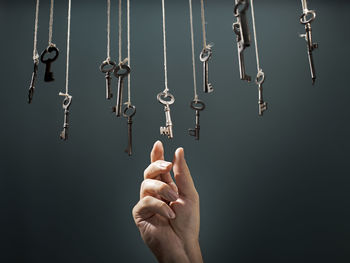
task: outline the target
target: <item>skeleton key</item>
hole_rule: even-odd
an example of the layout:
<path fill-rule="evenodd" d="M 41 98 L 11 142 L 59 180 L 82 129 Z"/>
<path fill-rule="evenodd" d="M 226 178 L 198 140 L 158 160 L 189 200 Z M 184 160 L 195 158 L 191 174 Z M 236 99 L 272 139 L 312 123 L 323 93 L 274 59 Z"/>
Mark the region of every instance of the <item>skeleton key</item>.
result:
<path fill-rule="evenodd" d="M 267 109 L 267 104 L 263 99 L 263 89 L 262 85 L 265 79 L 264 72 L 260 70 L 257 75 L 256 82 L 256 83 L 258 86 L 258 98 L 259 112 L 259 116 L 262 116 L 264 111 L 268 110 Z"/>
<path fill-rule="evenodd" d="M 33 70 L 31 82 L 28 94 L 28 103 L 30 104 L 32 101 L 34 93 L 35 88 L 35 84 L 37 76 L 38 66 L 39 62 L 38 59 L 35 59 L 34 64 L 34 70 Z"/>
<path fill-rule="evenodd" d="M 51 63 L 52 63 L 57 59 L 59 55 L 59 52 L 58 48 L 53 44 L 51 44 L 42 52 L 41 57 L 41 62 L 45 64 L 46 64 L 44 81 L 47 82 L 49 82 L 54 81 L 53 72 L 51 72 Z M 55 52 L 55 56 L 53 58 L 49 58 L 45 60 L 44 59 L 45 55 L 48 53 L 53 53 L 51 52 Z"/>
<path fill-rule="evenodd" d="M 173 126 L 171 118 L 170 109 L 169 105 L 172 105 L 175 101 L 175 99 L 173 95 L 169 93 L 163 92 L 162 92 L 157 95 L 157 99 L 160 103 L 164 105 L 164 109 L 166 118 L 166 126 L 164 127 L 160 127 L 160 134 L 168 136 L 169 140 L 173 138 Z M 165 100 L 168 99 L 170 100 Z"/>
<path fill-rule="evenodd" d="M 304 3 L 303 0 L 302 0 L 303 8 L 303 13 L 300 19 L 300 23 L 304 25 L 306 33 L 299 36 L 305 39 L 307 43 L 308 57 L 311 75 L 312 80 L 312 84 L 314 84 L 316 79 L 316 74 L 313 60 L 313 56 L 312 54 L 313 50 L 318 48 L 318 44 L 317 43 L 313 43 L 312 36 L 312 32 L 311 23 L 315 20 L 316 16 L 316 12 L 313 10 L 308 10 L 306 4 L 306 0 Z"/>
<path fill-rule="evenodd" d="M 63 140 L 67 140 L 68 138 L 68 129 L 69 125 L 68 122 L 69 108 L 71 104 L 72 100 L 72 96 L 71 96 L 68 94 L 64 94 L 60 92 L 59 95 L 61 96 L 65 96 L 64 100 L 63 101 L 63 106 L 62 104 L 64 111 L 64 122 L 63 129 L 60 135 L 60 138 Z"/>
<path fill-rule="evenodd" d="M 203 49 L 200 55 L 200 61 L 203 62 L 203 88 L 205 93 L 210 93 L 214 90 L 211 83 L 209 83 L 208 63 L 208 62 L 212 54 L 212 51 L 209 45 L 207 47 Z"/>
<path fill-rule="evenodd" d="M 133 117 L 136 113 L 136 108 L 134 105 L 128 104 L 127 103 L 127 107 L 124 108 L 123 115 L 126 119 L 127 117 L 128 133 L 128 146 L 126 150 L 125 151 L 130 157 L 132 154 L 132 126 L 133 122 L 132 119 Z"/>
<path fill-rule="evenodd" d="M 130 72 L 131 71 L 129 66 L 124 64 L 121 64 L 117 66 L 114 71 L 114 75 L 118 78 L 118 83 L 117 98 L 117 102 L 115 107 L 113 107 L 113 112 L 115 112 L 117 117 L 120 117 L 122 112 L 122 107 L 123 87 L 123 80 Z"/>
<path fill-rule="evenodd" d="M 100 71 L 103 73 L 105 73 L 106 83 L 106 99 L 111 99 L 113 96 L 111 89 L 111 76 L 113 71 L 115 70 L 116 66 L 115 62 L 109 60 L 105 60 L 100 66 Z"/>
<path fill-rule="evenodd" d="M 236 35 L 238 54 L 239 61 L 240 77 L 241 80 L 245 80 L 249 82 L 251 81 L 251 77 L 246 74 L 245 68 L 244 57 L 243 53 L 245 49 L 246 48 L 250 46 L 250 36 L 246 13 L 249 7 L 249 1 L 247 0 L 235 0 L 234 13 L 237 19 L 236 23 L 233 24 L 233 30 Z"/>
<path fill-rule="evenodd" d="M 194 111 L 195 109 L 196 115 L 196 121 L 195 128 L 193 129 L 189 129 L 189 135 L 195 137 L 195 140 L 199 140 L 200 134 L 200 121 L 199 123 L 200 111 L 201 111 L 205 109 L 205 103 L 199 100 L 193 100 L 190 105 L 190 106 Z"/>

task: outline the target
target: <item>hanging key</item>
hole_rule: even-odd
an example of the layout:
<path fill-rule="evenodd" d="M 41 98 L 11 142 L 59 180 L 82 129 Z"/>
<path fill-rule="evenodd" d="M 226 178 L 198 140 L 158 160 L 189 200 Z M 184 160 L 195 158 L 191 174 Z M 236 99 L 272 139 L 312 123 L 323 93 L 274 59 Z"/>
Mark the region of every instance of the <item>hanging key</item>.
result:
<path fill-rule="evenodd" d="M 306 0 L 302 0 L 303 8 L 303 14 L 302 14 L 300 19 L 300 23 L 304 25 L 306 33 L 299 36 L 305 39 L 307 43 L 307 47 L 308 57 L 311 75 L 312 80 L 312 84 L 314 84 L 316 79 L 316 74 L 314 65 L 313 56 L 312 52 L 319 47 L 317 43 L 313 43 L 312 36 L 312 32 L 311 23 L 315 20 L 316 16 L 316 12 L 313 10 L 308 10 Z"/>
<path fill-rule="evenodd" d="M 60 92 L 59 95 L 65 97 L 63 101 L 63 105 L 62 106 L 64 110 L 64 122 L 63 129 L 60 135 L 60 138 L 63 140 L 67 140 L 68 138 L 68 126 L 69 126 L 68 122 L 69 108 L 71 104 L 72 100 L 72 96 L 68 95 L 70 94 L 65 94 Z"/>
<path fill-rule="evenodd" d="M 113 72 L 116 68 L 116 63 L 112 61 L 108 60 L 105 60 L 100 66 L 100 71 L 103 73 L 105 73 L 106 83 L 106 99 L 111 99 L 113 96 L 111 89 L 111 80 L 112 76 L 111 76 Z"/>
<path fill-rule="evenodd" d="M 256 83 L 258 86 L 258 100 L 259 112 L 259 116 L 262 116 L 264 111 L 268 110 L 267 109 L 267 104 L 263 99 L 263 90 L 262 83 L 263 85 L 265 78 L 264 73 L 261 69 L 257 74 Z"/>
<path fill-rule="evenodd" d="M 195 140 L 199 140 L 200 136 L 200 123 L 199 119 L 200 115 L 200 111 L 203 111 L 205 108 L 205 103 L 199 100 L 193 100 L 190 105 L 190 107 L 194 110 L 195 110 L 196 117 L 195 122 L 195 128 L 193 129 L 189 129 L 189 135 L 195 137 Z"/>
<path fill-rule="evenodd" d="M 34 62 L 34 67 L 33 71 L 32 76 L 30 87 L 28 93 L 28 103 L 30 104 L 32 101 L 34 94 L 36 78 L 37 78 L 37 76 L 38 66 L 39 62 L 37 58 Z"/>
<path fill-rule="evenodd" d="M 123 83 L 124 79 L 130 72 L 131 71 L 129 66 L 124 64 L 121 64 L 117 66 L 114 71 L 114 75 L 118 78 L 117 100 L 116 106 L 114 107 L 113 108 L 113 112 L 115 112 L 117 117 L 121 117 L 122 107 L 123 87 Z"/>
<path fill-rule="evenodd" d="M 126 119 L 127 117 L 128 133 L 128 145 L 126 150 L 125 151 L 130 157 L 132 154 L 132 126 L 133 122 L 132 119 L 136 113 L 136 107 L 133 105 L 126 103 L 128 105 L 124 108 L 123 115 Z"/>
<path fill-rule="evenodd" d="M 162 92 L 157 95 L 157 99 L 163 106 L 164 104 L 164 108 L 166 120 L 166 126 L 164 127 L 160 127 L 160 134 L 168 136 L 169 140 L 173 138 L 173 126 L 171 118 L 170 109 L 170 107 L 169 106 L 173 104 L 175 101 L 175 99 L 173 95 L 169 93 L 163 92 Z"/>
<path fill-rule="evenodd" d="M 244 54 L 243 53 L 246 48 L 250 46 L 250 40 L 251 42 L 246 12 L 249 7 L 249 0 L 235 0 L 234 14 L 237 20 L 233 25 L 233 30 L 236 35 L 238 54 L 240 77 L 241 80 L 245 80 L 249 82 L 251 81 L 251 77 L 246 74 L 244 58 Z"/>
<path fill-rule="evenodd" d="M 46 64 L 44 81 L 47 82 L 49 82 L 54 81 L 53 72 L 51 72 L 51 63 L 52 63 L 57 59 L 59 55 L 59 51 L 57 47 L 53 44 L 51 44 L 42 52 L 41 57 L 41 62 L 45 64 Z M 51 54 L 53 51 L 55 54 L 53 58 L 48 58 L 45 60 L 46 53 L 47 54 Z"/>
<path fill-rule="evenodd" d="M 210 46 L 207 46 L 207 47 L 203 49 L 200 55 L 200 61 L 203 62 L 203 89 L 205 93 L 210 93 L 214 90 L 211 83 L 209 83 L 209 78 L 208 65 L 209 59 L 210 59 L 212 54 L 212 50 Z"/>

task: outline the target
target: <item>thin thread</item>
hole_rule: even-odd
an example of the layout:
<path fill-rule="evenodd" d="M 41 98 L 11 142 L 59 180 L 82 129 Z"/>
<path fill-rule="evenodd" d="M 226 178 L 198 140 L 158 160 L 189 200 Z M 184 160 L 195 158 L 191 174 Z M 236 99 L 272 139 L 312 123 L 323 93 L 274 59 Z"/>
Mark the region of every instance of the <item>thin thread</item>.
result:
<path fill-rule="evenodd" d="M 48 44 L 51 45 L 52 45 L 52 41 L 53 29 L 53 24 L 54 8 L 54 0 L 51 0 L 50 12 L 49 29 L 49 37 Z"/>
<path fill-rule="evenodd" d="M 256 59 L 257 65 L 257 71 L 259 72 L 261 71 L 260 64 L 258 49 L 257 37 L 256 30 L 255 20 L 254 5 L 254 0 L 251 0 L 251 8 L 252 20 L 254 36 L 255 46 Z"/>
<path fill-rule="evenodd" d="M 198 100 L 197 90 L 196 73 L 195 59 L 194 48 L 194 40 L 193 23 L 193 19 L 192 4 L 192 0 L 189 0 L 190 18 L 191 37 L 191 41 L 192 55 L 192 59 L 193 73 L 194 91 L 194 99 L 197 100 Z"/>
<path fill-rule="evenodd" d="M 110 4 L 111 6 L 110 0 L 107 0 L 107 61 L 110 61 L 111 57 L 110 56 Z"/>
<path fill-rule="evenodd" d="M 130 62 L 130 47 L 131 43 L 130 38 L 130 0 L 127 0 L 127 43 L 128 61 L 128 66 L 131 67 Z M 128 74 L 128 104 L 131 105 L 131 86 L 130 82 L 131 78 L 130 74 Z"/>
<path fill-rule="evenodd" d="M 205 15 L 204 0 L 201 0 L 201 14 L 202 24 L 203 40 L 203 48 L 206 48 L 207 44 L 206 37 L 206 32 L 205 19 Z"/>
<path fill-rule="evenodd" d="M 122 4 L 121 0 L 119 0 L 119 24 L 118 22 L 119 26 L 119 64 L 122 64 Z"/>
<path fill-rule="evenodd" d="M 37 49 L 37 40 L 38 24 L 39 7 L 39 0 L 37 0 L 36 3 L 35 21 L 34 32 L 34 36 L 33 53 L 33 60 L 36 62 L 38 60 L 39 56 Z"/>
<path fill-rule="evenodd" d="M 164 61 L 164 67 L 165 83 L 165 87 L 164 92 L 167 93 L 168 93 L 169 89 L 168 88 L 167 68 L 167 55 L 166 38 L 166 33 L 165 16 L 165 5 L 164 0 L 162 0 L 162 11 L 163 29 L 163 43 Z"/>
<path fill-rule="evenodd" d="M 70 36 L 71 18 L 71 0 L 69 0 L 68 3 L 68 20 L 67 37 L 67 51 L 66 68 L 66 96 L 69 92 L 69 88 L 68 86 L 69 78 L 69 65 L 70 47 Z"/>
<path fill-rule="evenodd" d="M 307 1 L 305 0 L 301 0 L 303 11 L 308 10 Z"/>

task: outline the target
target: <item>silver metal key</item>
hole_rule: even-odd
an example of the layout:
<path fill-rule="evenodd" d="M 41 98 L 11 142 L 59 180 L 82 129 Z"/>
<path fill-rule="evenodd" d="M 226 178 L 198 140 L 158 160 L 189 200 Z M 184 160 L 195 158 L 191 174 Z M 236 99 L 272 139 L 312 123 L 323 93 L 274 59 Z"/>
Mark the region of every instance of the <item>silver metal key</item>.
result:
<path fill-rule="evenodd" d="M 210 93 L 214 90 L 211 83 L 209 83 L 209 78 L 208 65 L 209 59 L 210 59 L 212 55 L 212 51 L 211 47 L 207 46 L 207 47 L 203 49 L 200 55 L 200 61 L 203 62 L 203 89 L 205 93 Z"/>
<path fill-rule="evenodd" d="M 125 151 L 130 157 L 132 154 L 132 126 L 133 122 L 132 119 L 136 113 L 136 107 L 133 105 L 129 104 L 124 108 L 123 115 L 126 119 L 127 117 L 128 133 L 128 145 L 126 150 Z"/>
<path fill-rule="evenodd" d="M 204 110 L 205 109 L 205 105 L 203 101 L 197 100 L 192 100 L 190 106 L 193 110 L 195 110 L 196 117 L 195 122 L 195 128 L 193 129 L 189 129 L 189 135 L 195 137 L 195 140 L 199 140 L 200 136 L 200 123 L 199 119 L 200 115 L 200 111 Z"/>
<path fill-rule="evenodd" d="M 123 87 L 123 83 L 124 79 L 130 72 L 131 71 L 129 66 L 124 64 L 121 64 L 116 67 L 114 71 L 114 75 L 118 78 L 117 100 L 116 105 L 117 106 L 113 107 L 113 112 L 115 112 L 117 117 L 120 117 L 122 112 L 122 107 Z"/>
<path fill-rule="evenodd" d="M 39 60 L 37 58 L 34 62 L 34 67 L 32 75 L 31 83 L 28 91 L 28 103 L 30 104 L 32 101 L 34 94 L 35 88 L 35 84 L 37 76 Z"/>
<path fill-rule="evenodd" d="M 256 83 L 258 86 L 258 100 L 259 112 L 259 116 L 262 116 L 265 110 L 266 111 L 267 109 L 267 104 L 263 99 L 263 89 L 262 85 L 265 79 L 264 73 L 263 71 L 259 71 L 257 76 Z"/>
<path fill-rule="evenodd" d="M 108 60 L 105 60 L 100 66 L 100 71 L 103 73 L 105 73 L 106 83 L 106 99 L 111 99 L 113 96 L 111 89 L 111 80 L 112 76 L 111 76 L 116 67 L 116 63 L 112 61 Z"/>
<path fill-rule="evenodd" d="M 173 132 L 173 124 L 171 119 L 170 108 L 169 106 L 173 104 L 175 101 L 175 99 L 173 95 L 169 93 L 162 92 L 157 95 L 157 97 L 158 101 L 165 106 L 164 107 L 164 108 L 166 120 L 166 126 L 164 127 L 160 127 L 160 133 L 161 135 L 165 135 L 170 139 L 172 139 L 174 137 Z"/>
<path fill-rule="evenodd" d="M 69 123 L 68 125 L 69 119 L 68 120 L 69 114 L 69 108 L 71 104 L 72 100 L 72 96 L 68 95 L 70 94 L 65 94 L 61 93 L 58 95 L 62 96 L 66 96 L 65 97 L 63 101 L 63 105 L 62 106 L 64 110 L 64 122 L 63 129 L 60 135 L 60 138 L 63 140 L 67 140 L 68 138 L 68 131 Z"/>

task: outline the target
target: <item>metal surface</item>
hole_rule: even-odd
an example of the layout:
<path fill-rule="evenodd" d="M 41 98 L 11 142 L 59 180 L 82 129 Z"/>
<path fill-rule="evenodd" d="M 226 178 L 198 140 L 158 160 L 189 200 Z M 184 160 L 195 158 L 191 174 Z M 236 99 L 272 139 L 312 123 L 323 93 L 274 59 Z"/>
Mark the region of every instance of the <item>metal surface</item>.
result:
<path fill-rule="evenodd" d="M 200 123 L 199 119 L 200 115 L 200 111 L 202 111 L 205 109 L 205 105 L 203 101 L 199 100 L 193 100 L 192 102 L 191 100 L 190 106 L 195 112 L 196 117 L 195 120 L 195 128 L 193 129 L 189 129 L 189 135 L 195 137 L 195 140 L 199 140 L 200 136 Z"/>
<path fill-rule="evenodd" d="M 115 112 L 117 117 L 120 117 L 122 112 L 122 105 L 123 89 L 124 83 L 123 85 L 124 79 L 130 72 L 131 71 L 129 66 L 124 64 L 121 64 L 117 66 L 114 71 L 114 75 L 118 78 L 117 99 L 116 105 L 117 106 L 113 107 L 113 112 Z"/>
<path fill-rule="evenodd" d="M 59 51 L 57 47 L 53 44 L 51 44 L 43 51 L 40 58 L 42 63 L 46 64 L 44 81 L 47 82 L 55 81 L 54 80 L 53 72 L 51 72 L 51 63 L 52 63 L 57 59 L 59 55 Z M 52 58 L 44 59 L 47 54 L 52 54 L 50 53 L 55 52 L 55 56 Z"/>

